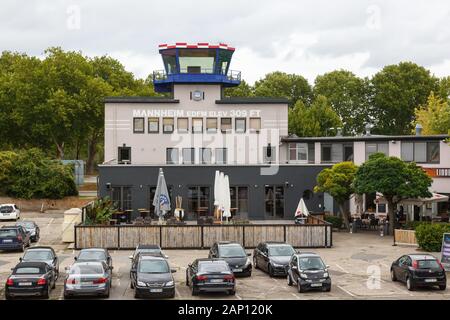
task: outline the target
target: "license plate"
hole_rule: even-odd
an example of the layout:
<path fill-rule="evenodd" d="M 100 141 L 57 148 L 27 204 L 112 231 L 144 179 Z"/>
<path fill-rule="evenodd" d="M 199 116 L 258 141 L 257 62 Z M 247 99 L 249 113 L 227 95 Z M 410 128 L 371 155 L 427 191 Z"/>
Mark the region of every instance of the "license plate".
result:
<path fill-rule="evenodd" d="M 311 287 L 321 287 L 322 285 L 322 283 L 313 283 L 312 282 Z"/>
<path fill-rule="evenodd" d="M 430 278 L 432 279 L 425 279 L 425 282 L 435 282 L 438 280 L 434 278 Z"/>
<path fill-rule="evenodd" d="M 32 284 L 32 282 L 19 282 L 18 285 L 21 286 L 31 286 Z"/>
<path fill-rule="evenodd" d="M 164 290 L 160 289 L 150 289 L 150 292 L 153 293 L 160 293 Z"/>
<path fill-rule="evenodd" d="M 242 272 L 242 269 L 234 269 L 233 272 Z"/>
<path fill-rule="evenodd" d="M 213 283 L 218 283 L 223 282 L 223 279 L 211 279 L 210 282 Z"/>
<path fill-rule="evenodd" d="M 11 239 L 7 239 L 3 240 L 3 243 L 11 243 L 14 241 Z"/>

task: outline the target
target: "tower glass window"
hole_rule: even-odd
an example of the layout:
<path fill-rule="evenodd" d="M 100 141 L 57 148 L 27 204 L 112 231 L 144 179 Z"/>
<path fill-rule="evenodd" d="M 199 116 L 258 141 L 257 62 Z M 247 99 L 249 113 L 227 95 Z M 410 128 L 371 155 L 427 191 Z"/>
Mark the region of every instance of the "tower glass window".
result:
<path fill-rule="evenodd" d="M 216 49 L 179 49 L 179 57 L 180 73 L 213 73 L 216 55 Z"/>
<path fill-rule="evenodd" d="M 222 133 L 229 132 L 232 130 L 232 119 L 230 118 L 221 118 L 221 129 Z"/>
<path fill-rule="evenodd" d="M 227 162 L 227 149 L 225 148 L 216 148 L 215 151 L 215 160 L 216 164 L 226 164 Z"/>
<path fill-rule="evenodd" d="M 148 132 L 151 133 L 159 133 L 159 118 L 148 118 Z"/>
<path fill-rule="evenodd" d="M 259 132 L 261 129 L 261 118 L 250 118 L 249 123 L 250 131 L 253 132 Z"/>
<path fill-rule="evenodd" d="M 183 148 L 182 150 L 183 160 L 183 164 L 194 164 L 195 160 L 195 148 Z"/>
<path fill-rule="evenodd" d="M 177 129 L 179 133 L 187 133 L 188 131 L 188 118 L 177 118 Z"/>
<path fill-rule="evenodd" d="M 206 121 L 206 129 L 207 133 L 216 133 L 217 131 L 217 118 L 207 118 Z"/>
<path fill-rule="evenodd" d="M 169 164 L 178 164 L 179 162 L 179 153 L 178 148 L 167 148 L 166 151 L 166 163 Z"/>
<path fill-rule="evenodd" d="M 163 118 L 163 133 L 173 133 L 174 129 L 174 118 Z"/>
<path fill-rule="evenodd" d="M 195 133 L 202 133 L 203 131 L 203 119 L 201 118 L 193 118 L 192 121 L 192 132 Z"/>
<path fill-rule="evenodd" d="M 136 133 L 144 133 L 145 129 L 145 124 L 144 126 L 145 118 L 141 117 L 137 117 L 139 118 L 133 118 L 133 132 Z"/>
<path fill-rule="evenodd" d="M 245 133 L 246 131 L 246 119 L 244 118 L 236 118 L 235 121 L 235 132 L 238 133 Z"/>
<path fill-rule="evenodd" d="M 212 156 L 211 148 L 200 148 L 199 151 L 199 162 L 202 164 L 211 164 L 211 154 Z"/>
<path fill-rule="evenodd" d="M 174 49 L 170 49 L 172 50 L 165 50 L 163 54 L 162 55 L 164 65 L 166 70 L 168 74 L 177 73 L 176 66 L 176 50 Z"/>

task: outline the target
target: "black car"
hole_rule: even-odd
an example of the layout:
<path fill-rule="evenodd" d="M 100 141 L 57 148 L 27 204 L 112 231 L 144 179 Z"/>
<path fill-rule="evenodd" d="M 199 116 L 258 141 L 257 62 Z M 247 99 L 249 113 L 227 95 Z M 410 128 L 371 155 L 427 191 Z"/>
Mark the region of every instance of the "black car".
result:
<path fill-rule="evenodd" d="M 38 225 L 33 221 L 23 221 L 19 222 L 16 222 L 16 226 L 22 226 L 29 234 L 30 232 L 30 239 L 32 242 L 36 242 L 39 241 L 40 237 L 40 229 Z"/>
<path fill-rule="evenodd" d="M 56 276 L 53 268 L 44 262 L 21 262 L 12 269 L 12 273 L 7 279 L 5 287 L 5 299 L 12 299 L 18 297 L 30 297 L 34 296 L 46 298 L 49 298 L 50 291 L 55 288 Z"/>
<path fill-rule="evenodd" d="M 56 253 L 52 247 L 44 246 L 36 246 L 27 249 L 23 256 L 19 259 L 21 263 L 22 262 L 44 262 L 51 266 L 55 270 L 56 279 L 60 278 L 59 277 L 59 260 Z"/>
<path fill-rule="evenodd" d="M 445 290 L 447 281 L 445 270 L 437 258 L 428 254 L 410 254 L 402 256 L 392 263 L 390 271 L 392 281 L 398 281 L 405 282 L 408 290 L 413 290 L 417 287 L 429 287 L 438 286 L 440 290 Z"/>
<path fill-rule="evenodd" d="M 172 273 L 176 272 L 176 270 L 170 268 L 168 261 L 164 258 L 150 254 L 140 253 L 137 259 L 135 259 L 131 268 L 131 288 L 135 290 L 135 298 L 146 297 L 164 297 L 175 298 L 175 282 Z"/>
<path fill-rule="evenodd" d="M 25 251 L 25 248 L 30 246 L 30 234 L 21 226 L 4 226 L 0 228 L 0 250 L 19 250 L 23 252 Z"/>
<path fill-rule="evenodd" d="M 268 272 L 270 276 L 281 275 L 286 277 L 288 265 L 292 255 L 296 253 L 295 249 L 290 245 L 285 243 L 279 242 L 262 242 L 254 249 L 253 256 L 253 262 L 255 269 L 260 269 Z"/>
<path fill-rule="evenodd" d="M 86 248 L 88 249 L 83 249 L 79 252 L 78 256 L 73 259 L 78 262 L 82 262 L 99 261 L 104 262 L 107 266 L 111 268 L 113 267 L 112 263 L 112 259 L 110 255 L 108 250 L 103 248 Z"/>
<path fill-rule="evenodd" d="M 137 256 L 138 254 L 143 253 L 147 253 L 152 254 L 156 256 L 160 256 L 167 259 L 169 258 L 168 256 L 164 254 L 160 246 L 158 245 L 143 245 L 139 244 L 136 248 L 133 254 L 128 257 L 132 260 L 134 260 Z"/>
<path fill-rule="evenodd" d="M 296 253 L 290 259 L 287 275 L 287 282 L 289 286 L 296 284 L 299 293 L 314 289 L 318 289 L 329 292 L 331 289 L 331 279 L 329 275 L 328 268 L 324 263 L 319 255 L 312 253 Z"/>
<path fill-rule="evenodd" d="M 214 243 L 209 252 L 208 258 L 220 258 L 225 260 L 229 264 L 230 268 L 235 275 L 251 276 L 252 270 L 252 265 L 251 261 L 248 256 L 252 255 L 249 253 L 247 254 L 244 249 L 239 243 L 233 242 L 227 242 L 223 241 Z"/>
<path fill-rule="evenodd" d="M 186 273 L 186 285 L 190 287 L 192 291 L 192 295 L 197 295 L 201 292 L 226 292 L 231 295 L 235 295 L 235 277 L 227 262 L 223 259 L 212 259 L 196 259 L 193 263 L 189 264 Z"/>

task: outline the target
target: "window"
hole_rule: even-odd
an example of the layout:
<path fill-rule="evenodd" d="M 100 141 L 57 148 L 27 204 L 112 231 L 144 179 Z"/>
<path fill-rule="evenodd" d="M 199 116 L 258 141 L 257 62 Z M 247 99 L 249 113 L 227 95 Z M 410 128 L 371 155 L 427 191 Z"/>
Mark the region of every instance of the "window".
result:
<path fill-rule="evenodd" d="M 315 143 L 308 143 L 308 163 L 315 163 Z"/>
<path fill-rule="evenodd" d="M 290 143 L 289 146 L 289 161 L 307 162 L 308 160 L 308 145 L 305 143 Z"/>
<path fill-rule="evenodd" d="M 277 186 L 265 185 L 265 213 L 266 217 L 273 218 L 284 218 L 284 186 Z"/>
<path fill-rule="evenodd" d="M 246 119 L 244 118 L 236 118 L 235 121 L 235 132 L 238 133 L 245 133 L 246 131 Z"/>
<path fill-rule="evenodd" d="M 344 156 L 343 160 L 346 161 L 351 161 L 351 163 L 354 159 L 353 149 L 353 145 L 351 144 L 344 144 L 343 149 L 344 147 Z"/>
<path fill-rule="evenodd" d="M 215 151 L 215 163 L 218 164 L 226 164 L 227 162 L 227 149 L 225 148 L 216 148 Z"/>
<path fill-rule="evenodd" d="M 148 132 L 151 133 L 159 133 L 159 118 L 148 118 Z"/>
<path fill-rule="evenodd" d="M 210 209 L 210 187 L 204 186 L 192 186 L 188 188 L 187 205 L 189 214 L 199 217 L 200 216 L 211 215 L 212 213 Z"/>
<path fill-rule="evenodd" d="M 230 191 L 231 205 L 232 208 L 236 208 L 236 211 L 232 213 L 241 214 L 248 214 L 248 187 L 234 186 L 230 187 Z"/>
<path fill-rule="evenodd" d="M 195 133 L 202 133 L 203 131 L 203 119 L 201 118 L 193 118 L 192 121 L 192 132 Z"/>
<path fill-rule="evenodd" d="M 389 150 L 388 143 L 386 142 L 379 143 L 375 142 L 369 142 L 371 143 L 366 143 L 366 160 L 368 160 L 370 156 L 371 155 L 378 152 L 381 153 L 385 154 L 387 157 L 389 154 Z"/>
<path fill-rule="evenodd" d="M 178 133 L 187 133 L 188 131 L 188 118 L 178 118 L 177 121 L 177 127 Z"/>
<path fill-rule="evenodd" d="M 439 142 L 401 142 L 401 159 L 404 161 L 413 161 L 419 163 L 423 163 L 427 162 L 432 163 L 439 163 L 440 157 Z"/>
<path fill-rule="evenodd" d="M 259 133 L 261 129 L 261 118 L 250 118 L 249 122 L 250 130 L 251 132 L 255 132 Z"/>
<path fill-rule="evenodd" d="M 174 118 L 163 118 L 163 133 L 173 133 L 174 129 Z"/>
<path fill-rule="evenodd" d="M 231 132 L 232 128 L 232 119 L 230 118 L 221 118 L 221 129 L 222 133 L 229 132 Z"/>
<path fill-rule="evenodd" d="M 212 155 L 211 148 L 200 148 L 199 151 L 199 162 L 202 164 L 211 164 L 211 157 Z"/>
<path fill-rule="evenodd" d="M 130 210 L 132 209 L 132 198 L 131 187 L 127 186 L 113 186 L 112 189 L 112 200 L 116 208 L 121 211 Z"/>
<path fill-rule="evenodd" d="M 183 160 L 183 164 L 194 164 L 195 162 L 195 149 L 193 148 L 183 148 L 182 151 Z"/>
<path fill-rule="evenodd" d="M 353 144 L 333 143 L 331 144 L 321 144 L 321 162 L 338 163 L 344 161 L 353 161 Z"/>
<path fill-rule="evenodd" d="M 263 155 L 264 163 L 270 163 L 276 161 L 276 149 L 269 144 L 267 145 L 269 146 L 263 147 Z"/>
<path fill-rule="evenodd" d="M 209 133 L 216 133 L 217 131 L 217 118 L 207 118 L 206 121 L 206 132 Z"/>
<path fill-rule="evenodd" d="M 144 133 L 145 129 L 144 123 L 145 119 L 146 118 L 133 118 L 133 133 Z"/>
<path fill-rule="evenodd" d="M 131 163 L 131 147 L 130 147 L 123 146 L 118 148 L 118 163 L 121 164 Z"/>
<path fill-rule="evenodd" d="M 321 161 L 324 162 L 330 162 L 332 161 L 331 152 L 331 145 L 327 144 L 321 144 Z"/>
<path fill-rule="evenodd" d="M 167 148 L 166 151 L 166 163 L 169 164 L 178 164 L 179 162 L 179 153 L 178 148 Z"/>

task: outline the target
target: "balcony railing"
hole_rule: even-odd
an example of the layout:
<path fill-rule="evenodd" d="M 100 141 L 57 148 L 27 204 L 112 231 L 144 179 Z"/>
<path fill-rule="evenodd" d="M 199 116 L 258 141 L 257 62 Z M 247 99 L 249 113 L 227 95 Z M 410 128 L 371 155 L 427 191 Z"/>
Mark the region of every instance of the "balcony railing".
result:
<path fill-rule="evenodd" d="M 181 75 L 186 74 L 193 75 L 197 74 L 202 75 L 224 75 L 221 73 L 215 73 L 214 74 L 213 69 L 201 69 L 201 72 L 197 73 L 193 72 L 188 72 L 188 68 L 184 68 L 180 70 L 180 73 L 174 73 L 168 74 L 171 75 Z M 163 81 L 168 79 L 168 75 L 166 72 L 165 70 L 157 70 L 153 71 L 153 81 Z M 233 70 L 229 70 L 227 74 L 226 75 L 227 80 L 232 81 L 240 81 L 241 79 L 241 72 L 239 71 Z"/>

